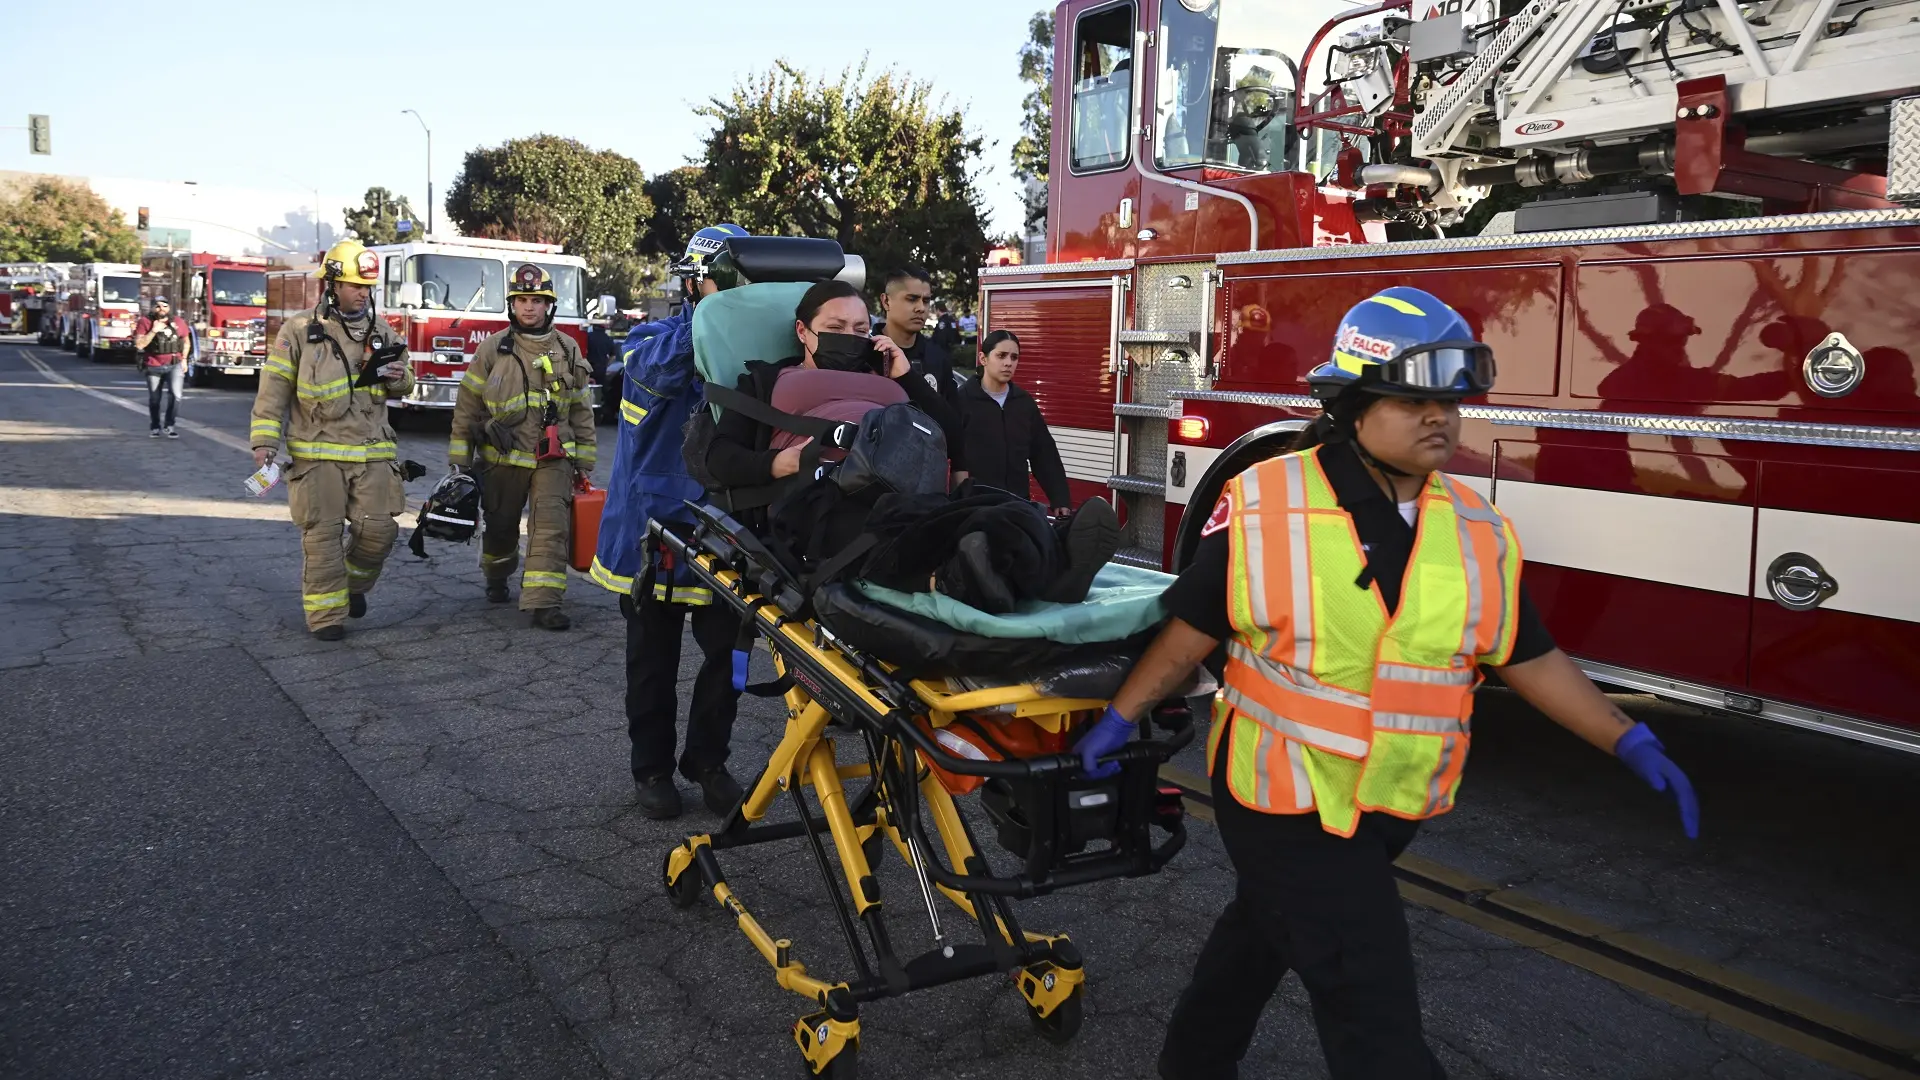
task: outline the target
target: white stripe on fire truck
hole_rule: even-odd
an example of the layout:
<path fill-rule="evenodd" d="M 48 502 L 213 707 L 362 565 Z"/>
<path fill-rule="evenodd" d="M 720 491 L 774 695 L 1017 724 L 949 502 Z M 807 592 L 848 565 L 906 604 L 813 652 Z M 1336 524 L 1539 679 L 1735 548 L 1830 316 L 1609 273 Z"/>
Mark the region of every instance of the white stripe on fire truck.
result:
<path fill-rule="evenodd" d="M 1812 557 L 1841 587 L 1820 608 L 1920 623 L 1920 574 L 1913 570 L 1912 553 L 1920 550 L 1920 523 L 1753 507 L 1745 504 L 1693 500 L 1501 479 L 1493 491 L 1494 502 L 1514 523 L 1528 560 L 1599 573 L 1771 600 L 1765 577 L 1770 564 L 1783 553 L 1798 552 Z"/>
<path fill-rule="evenodd" d="M 1749 505 L 1662 497 L 1501 479 L 1493 492 L 1494 503 L 1514 522 L 1527 560 L 1601 573 L 1747 596 L 1754 512 Z"/>
<path fill-rule="evenodd" d="M 1821 604 L 1821 610 L 1834 610 L 1920 623 L 1920 572 L 1914 567 L 1915 553 L 1920 551 L 1920 523 L 1851 517 L 1762 508 L 1758 512 L 1757 546 L 1752 585 L 1753 596 L 1772 599 L 1765 579 L 1771 563 L 1784 553 L 1797 552 L 1813 557 L 1839 585 L 1838 591 Z"/>

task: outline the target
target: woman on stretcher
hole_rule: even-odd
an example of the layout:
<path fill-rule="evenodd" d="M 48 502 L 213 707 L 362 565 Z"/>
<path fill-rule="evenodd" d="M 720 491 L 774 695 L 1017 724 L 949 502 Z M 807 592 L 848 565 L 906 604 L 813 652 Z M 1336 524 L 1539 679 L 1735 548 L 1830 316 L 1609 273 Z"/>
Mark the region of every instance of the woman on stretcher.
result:
<path fill-rule="evenodd" d="M 1055 522 L 1023 495 L 960 483 L 956 490 L 848 495 L 826 478 L 797 484 L 769 507 L 765 518 L 748 522 L 781 552 L 808 566 L 847 550 L 862 535 L 878 529 L 875 554 L 860 571 L 902 591 L 939 590 L 989 612 L 1001 612 L 1028 598 L 1078 603 L 1119 542 L 1118 520 L 1104 499 L 1092 499 L 1073 517 Z M 801 353 L 779 361 L 750 362 L 734 389 L 781 412 L 826 420 L 856 422 L 872 410 L 907 402 L 936 422 L 944 435 L 950 463 L 963 460 L 961 421 L 888 337 L 871 337 L 867 303 L 858 289 L 843 280 L 828 280 L 808 288 L 795 309 L 793 330 Z M 733 410 L 722 410 L 705 460 L 706 470 L 723 489 L 759 488 L 799 474 L 813 440 Z M 819 462 L 836 462 L 845 451 L 820 451 Z"/>

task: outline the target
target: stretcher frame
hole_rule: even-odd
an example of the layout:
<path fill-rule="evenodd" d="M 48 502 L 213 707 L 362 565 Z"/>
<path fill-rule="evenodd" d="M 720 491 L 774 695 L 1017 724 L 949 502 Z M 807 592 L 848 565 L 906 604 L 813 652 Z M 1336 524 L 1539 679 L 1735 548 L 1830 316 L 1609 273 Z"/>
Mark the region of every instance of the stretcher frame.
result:
<path fill-rule="evenodd" d="M 1154 874 L 1181 849 L 1187 839 L 1177 789 L 1160 787 L 1157 769 L 1193 737 L 1185 723 L 1162 739 L 1132 741 L 1107 758 L 1122 766 L 1118 779 L 1088 780 L 1072 753 L 982 762 L 948 753 L 913 720 L 918 716 L 934 731 L 967 711 L 1002 710 L 1058 731 L 1077 714 L 1104 709 L 1105 700 L 1049 698 L 1027 684 L 956 693 L 941 684 L 902 677 L 896 669 L 853 648 L 816 623 L 787 614 L 808 609 L 795 583 L 740 525 L 715 508 L 691 504 L 697 524 L 690 528 L 648 522 L 646 566 L 662 553 L 688 567 L 770 647 L 779 677 L 760 693 L 780 693 L 788 707 L 785 730 L 767 765 L 716 832 L 692 836 L 666 853 L 662 884 L 675 907 L 689 908 L 705 894 L 736 918 L 740 930 L 773 969 L 777 984 L 812 1001 L 817 1010 L 795 1021 L 793 1032 L 809 1073 L 844 1080 L 857 1075 L 860 1003 L 974 977 L 1011 973 L 1039 1035 L 1059 1045 L 1074 1038 L 1083 1014 L 1085 974 L 1081 955 L 1067 935 L 1022 930 L 1009 901 L 1110 878 Z M 723 877 L 718 851 L 805 837 L 830 896 L 854 969 L 846 980 L 821 979 L 796 959 L 793 942 L 764 930 Z M 1018 874 L 994 874 L 969 825 L 927 761 L 953 774 L 998 779 L 1027 798 L 1033 842 Z M 935 937 L 935 949 L 904 960 L 894 951 L 874 870 L 888 841 L 915 875 Z M 1063 853 L 1052 840 L 1056 823 L 1050 816 L 1070 794 L 1117 782 L 1119 825 L 1108 851 Z M 981 943 L 948 941 L 941 929 L 935 893 L 956 907 L 979 931 Z M 762 824 L 783 792 L 796 808 L 798 820 Z M 863 750 L 865 762 L 842 763 L 836 751 L 842 742 Z M 834 844 L 838 876 L 820 838 L 825 832 Z M 845 782 L 867 781 L 851 798 Z M 1153 827 L 1169 834 L 1154 844 Z"/>

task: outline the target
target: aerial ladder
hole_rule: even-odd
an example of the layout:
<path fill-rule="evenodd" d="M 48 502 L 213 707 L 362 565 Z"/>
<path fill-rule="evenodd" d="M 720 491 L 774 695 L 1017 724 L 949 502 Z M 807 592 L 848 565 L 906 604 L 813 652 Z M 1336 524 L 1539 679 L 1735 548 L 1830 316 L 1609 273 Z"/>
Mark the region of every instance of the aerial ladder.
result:
<path fill-rule="evenodd" d="M 1426 226 L 1453 224 L 1494 188 L 1512 185 L 1567 197 L 1542 203 L 1544 227 L 1653 223 L 1677 214 L 1677 197 L 1712 194 L 1760 203 L 1765 212 L 1884 208 L 1920 198 L 1920 0 L 1678 0 L 1529 0 L 1500 13 L 1490 0 L 1455 1 L 1416 19 L 1388 14 L 1380 26 L 1348 34 L 1331 48 L 1327 84 L 1303 122 L 1333 127 L 1353 142 L 1340 168 L 1343 185 L 1380 190 L 1389 217 Z M 1398 0 L 1354 14 L 1409 12 L 1418 0 Z"/>

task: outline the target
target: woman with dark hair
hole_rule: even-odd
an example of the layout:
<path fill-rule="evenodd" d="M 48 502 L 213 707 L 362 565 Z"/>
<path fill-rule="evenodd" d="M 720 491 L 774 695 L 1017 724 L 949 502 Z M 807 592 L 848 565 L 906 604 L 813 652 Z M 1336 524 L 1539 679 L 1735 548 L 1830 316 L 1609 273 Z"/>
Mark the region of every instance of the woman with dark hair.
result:
<path fill-rule="evenodd" d="M 927 414 L 944 432 L 950 462 L 960 462 L 963 435 L 960 422 L 938 392 L 924 380 L 911 374 L 911 364 L 895 341 L 871 332 L 868 305 L 861 291 L 845 281 L 831 280 L 815 284 L 803 295 L 795 311 L 794 332 L 801 351 L 780 361 L 750 361 L 734 388 L 785 413 L 836 421 L 858 422 L 870 410 L 908 402 Z M 784 431 L 739 412 L 722 409 L 706 457 L 707 469 L 722 490 L 759 489 L 799 473 L 811 438 Z M 785 519 L 799 557 L 816 558 L 857 534 L 866 517 L 863 501 L 843 511 L 836 493 L 802 487 L 784 495 L 803 496 L 769 512 Z M 830 449 L 819 456 L 824 461 L 836 460 L 844 452 Z"/>
<path fill-rule="evenodd" d="M 981 368 L 979 378 L 964 385 L 959 392 L 959 410 L 968 437 L 964 468 L 974 482 L 1028 497 L 1031 476 L 1037 476 L 1051 511 L 1062 512 L 1072 506 L 1063 462 L 1038 405 L 1030 395 L 1012 382 L 1021 355 L 1019 339 L 1009 330 L 993 330 L 980 343 Z"/>
<path fill-rule="evenodd" d="M 952 460 L 959 460 L 963 435 L 958 421 L 941 397 L 921 379 L 910 378 L 910 363 L 890 338 L 872 335 L 867 301 L 859 289 L 844 281 L 831 280 L 815 284 L 803 295 L 795 310 L 795 335 L 802 351 L 781 361 L 751 361 L 734 388 L 783 412 L 834 420 L 858 421 L 870 409 L 906 402 L 915 405 L 941 425 Z M 707 458 L 707 467 L 715 479 L 726 488 L 756 487 L 796 474 L 809 439 L 781 431 L 738 412 L 721 411 Z"/>

